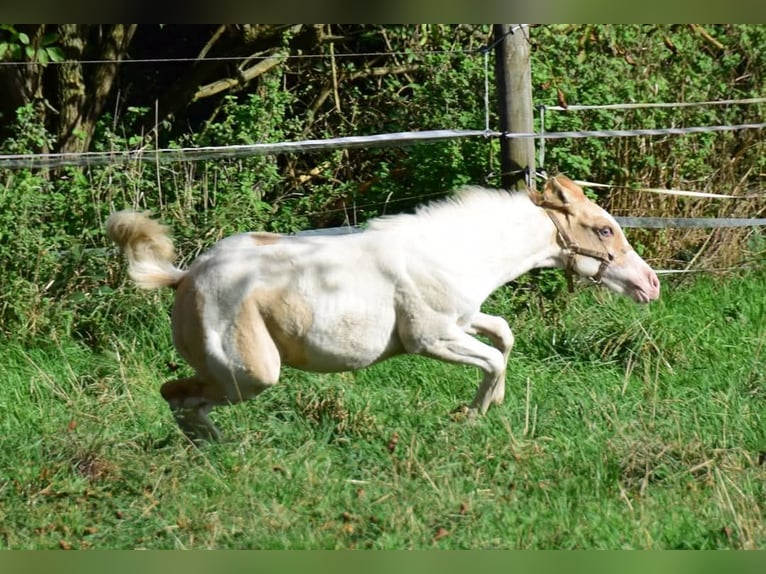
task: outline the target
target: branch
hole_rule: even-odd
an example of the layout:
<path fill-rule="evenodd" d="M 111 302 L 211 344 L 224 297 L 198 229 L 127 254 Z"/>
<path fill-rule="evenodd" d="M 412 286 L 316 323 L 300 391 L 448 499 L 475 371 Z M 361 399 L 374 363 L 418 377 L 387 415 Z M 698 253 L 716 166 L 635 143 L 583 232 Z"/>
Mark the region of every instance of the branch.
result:
<path fill-rule="evenodd" d="M 214 44 L 218 41 L 225 31 L 227 26 L 223 23 L 214 33 L 199 53 L 197 58 L 201 60 L 205 59 L 208 53 L 212 48 Z"/>
<path fill-rule="evenodd" d="M 191 98 L 190 104 L 204 98 L 213 96 L 223 91 L 231 89 L 237 86 L 243 85 L 266 72 L 286 60 L 286 54 L 280 53 L 263 59 L 253 66 L 240 72 L 239 77 L 222 79 L 198 88 Z"/>
<path fill-rule="evenodd" d="M 416 71 L 420 69 L 420 65 L 416 64 L 403 64 L 402 65 L 375 67 L 377 68 L 367 68 L 354 73 L 348 76 L 348 79 L 355 80 L 360 78 L 399 74 L 404 74 Z"/>
<path fill-rule="evenodd" d="M 697 24 L 690 24 L 691 29 L 698 34 L 705 40 L 717 49 L 721 51 L 725 49 L 725 46 L 708 33 L 701 25 Z"/>
<path fill-rule="evenodd" d="M 402 65 L 377 67 L 373 68 L 367 68 L 348 75 L 340 74 L 339 83 L 346 80 L 355 80 L 368 77 L 375 77 L 396 74 L 404 74 L 416 71 L 421 67 L 417 64 L 404 64 Z M 318 95 L 310 107 L 308 113 L 308 120 L 303 131 L 304 135 L 309 132 L 314 117 L 329 96 L 333 91 L 333 82 L 327 81 L 323 86 Z"/>

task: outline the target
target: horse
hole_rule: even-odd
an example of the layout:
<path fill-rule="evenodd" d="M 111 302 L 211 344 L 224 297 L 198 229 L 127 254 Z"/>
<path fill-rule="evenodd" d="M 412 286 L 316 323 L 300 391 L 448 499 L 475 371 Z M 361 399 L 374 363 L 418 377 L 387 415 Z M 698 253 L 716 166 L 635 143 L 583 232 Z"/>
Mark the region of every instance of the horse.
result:
<path fill-rule="evenodd" d="M 481 305 L 493 291 L 532 269 L 556 267 L 601 284 L 642 304 L 659 298 L 660 284 L 656 273 L 632 248 L 614 217 L 586 197 L 582 189 L 566 176 L 549 177 L 542 192 L 463 187 L 450 197 L 418 207 L 415 212 L 374 218 L 362 232 L 339 235 L 284 235 L 265 232 L 246 232 L 223 238 L 183 269 L 175 265 L 174 247 L 168 228 L 142 212 L 114 211 L 107 220 L 107 233 L 126 257 L 129 275 L 140 289 L 174 288 L 176 292 L 171 316 L 173 344 L 195 374 L 163 383 L 161 391 L 182 431 L 193 441 L 216 440 L 221 435 L 208 416 L 213 407 L 234 404 L 252 398 L 278 382 L 282 365 L 322 373 L 357 370 L 405 353 L 478 367 L 484 376 L 467 411 L 473 417 L 504 401 L 506 364 L 515 339 L 506 319 L 481 312 Z"/>

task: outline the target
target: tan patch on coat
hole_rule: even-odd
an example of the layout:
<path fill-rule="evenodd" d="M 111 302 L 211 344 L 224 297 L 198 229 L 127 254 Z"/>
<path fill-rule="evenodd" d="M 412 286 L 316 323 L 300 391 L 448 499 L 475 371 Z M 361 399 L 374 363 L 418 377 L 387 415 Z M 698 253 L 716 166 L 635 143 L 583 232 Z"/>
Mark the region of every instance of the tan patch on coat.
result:
<path fill-rule="evenodd" d="M 271 245 L 280 242 L 282 238 L 282 235 L 274 233 L 264 232 L 254 232 L 249 234 L 250 236 L 258 246 Z"/>
<path fill-rule="evenodd" d="M 551 216 L 557 218 L 567 231 L 570 239 L 580 247 L 589 249 L 594 251 L 613 254 L 615 263 L 619 263 L 625 255 L 632 249 L 619 225 L 604 216 L 604 211 L 584 195 L 583 189 L 567 177 L 561 174 L 547 180 L 543 194 L 545 201 L 551 205 L 555 211 Z M 599 228 L 608 227 L 612 229 L 613 235 L 609 237 L 603 237 L 599 235 Z M 558 232 L 554 232 L 555 241 L 559 241 Z"/>
<path fill-rule="evenodd" d="M 203 294 L 197 290 L 193 277 L 187 276 L 178 284 L 172 315 L 172 328 L 174 345 L 181 355 L 200 375 L 206 378 L 209 374 L 206 366 L 205 349 L 205 342 L 206 338 L 202 319 L 202 315 L 205 303 Z"/>
<path fill-rule="evenodd" d="M 284 363 L 294 367 L 302 367 L 308 364 L 304 343 L 304 339 L 313 323 L 313 310 L 305 300 L 297 294 L 288 290 L 264 290 L 259 292 L 260 308 L 267 326 L 278 348 Z"/>
<path fill-rule="evenodd" d="M 612 254 L 615 258 L 614 262 L 618 262 L 620 258 L 632 249 L 625 236 L 623 231 L 617 223 L 604 214 L 603 210 L 590 200 L 586 200 L 574 209 L 571 217 L 572 221 L 572 239 L 581 246 L 597 250 L 605 250 Z M 599 230 L 608 226 L 613 232 L 611 236 L 603 237 L 599 235 Z"/>
<path fill-rule="evenodd" d="M 243 365 L 253 377 L 267 384 L 273 384 L 277 380 L 281 363 L 300 368 L 308 363 L 303 340 L 313 321 L 313 314 L 311 309 L 301 297 L 285 289 L 254 289 L 244 301 L 237 318 L 236 333 L 236 347 Z"/>

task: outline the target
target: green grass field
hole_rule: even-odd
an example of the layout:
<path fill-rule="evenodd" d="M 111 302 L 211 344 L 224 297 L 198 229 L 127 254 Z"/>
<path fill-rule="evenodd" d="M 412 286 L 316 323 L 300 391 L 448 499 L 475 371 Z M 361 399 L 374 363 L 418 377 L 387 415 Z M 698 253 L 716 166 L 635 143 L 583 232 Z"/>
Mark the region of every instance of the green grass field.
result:
<path fill-rule="evenodd" d="M 280 385 L 247 404 L 218 409 L 213 415 L 226 437 L 222 443 L 194 447 L 181 435 L 158 392 L 178 360 L 171 346 L 166 299 L 146 294 L 147 309 L 156 308 L 155 319 L 131 330 L 120 324 L 107 347 L 97 353 L 67 338 L 32 349 L 8 341 L 0 346 L 0 431 L 0 546 L 9 549 L 86 548 L 410 549 L 691 548 L 766 549 L 766 273 L 762 269 L 737 276 L 701 276 L 689 284 L 666 281 L 660 302 L 644 308 L 599 289 L 583 287 L 560 303 L 509 317 L 508 293 L 500 291 L 485 307 L 508 318 L 518 340 L 510 361 L 505 403 L 473 423 L 454 419 L 449 412 L 472 398 L 480 375 L 473 369 L 405 356 L 354 374 L 314 375 L 285 369 Z"/>

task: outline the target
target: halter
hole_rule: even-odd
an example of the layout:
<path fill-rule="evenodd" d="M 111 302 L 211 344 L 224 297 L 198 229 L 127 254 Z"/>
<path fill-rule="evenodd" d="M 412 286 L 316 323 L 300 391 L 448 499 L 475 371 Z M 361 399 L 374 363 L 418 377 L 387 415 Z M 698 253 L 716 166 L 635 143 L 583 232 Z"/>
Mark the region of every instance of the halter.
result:
<path fill-rule="evenodd" d="M 596 284 L 601 283 L 603 273 L 614 258 L 614 255 L 605 250 L 602 252 L 581 247 L 570 236 L 558 218 L 554 216 L 554 211 L 562 211 L 562 208 L 556 204 L 543 200 L 535 203 L 542 208 L 553 222 L 557 230 L 558 236 L 562 245 L 562 250 L 566 256 L 565 273 L 569 292 L 573 292 L 574 288 L 573 281 L 575 258 L 578 254 L 596 259 L 601 262 L 598 270 L 595 275 L 588 278 Z"/>

